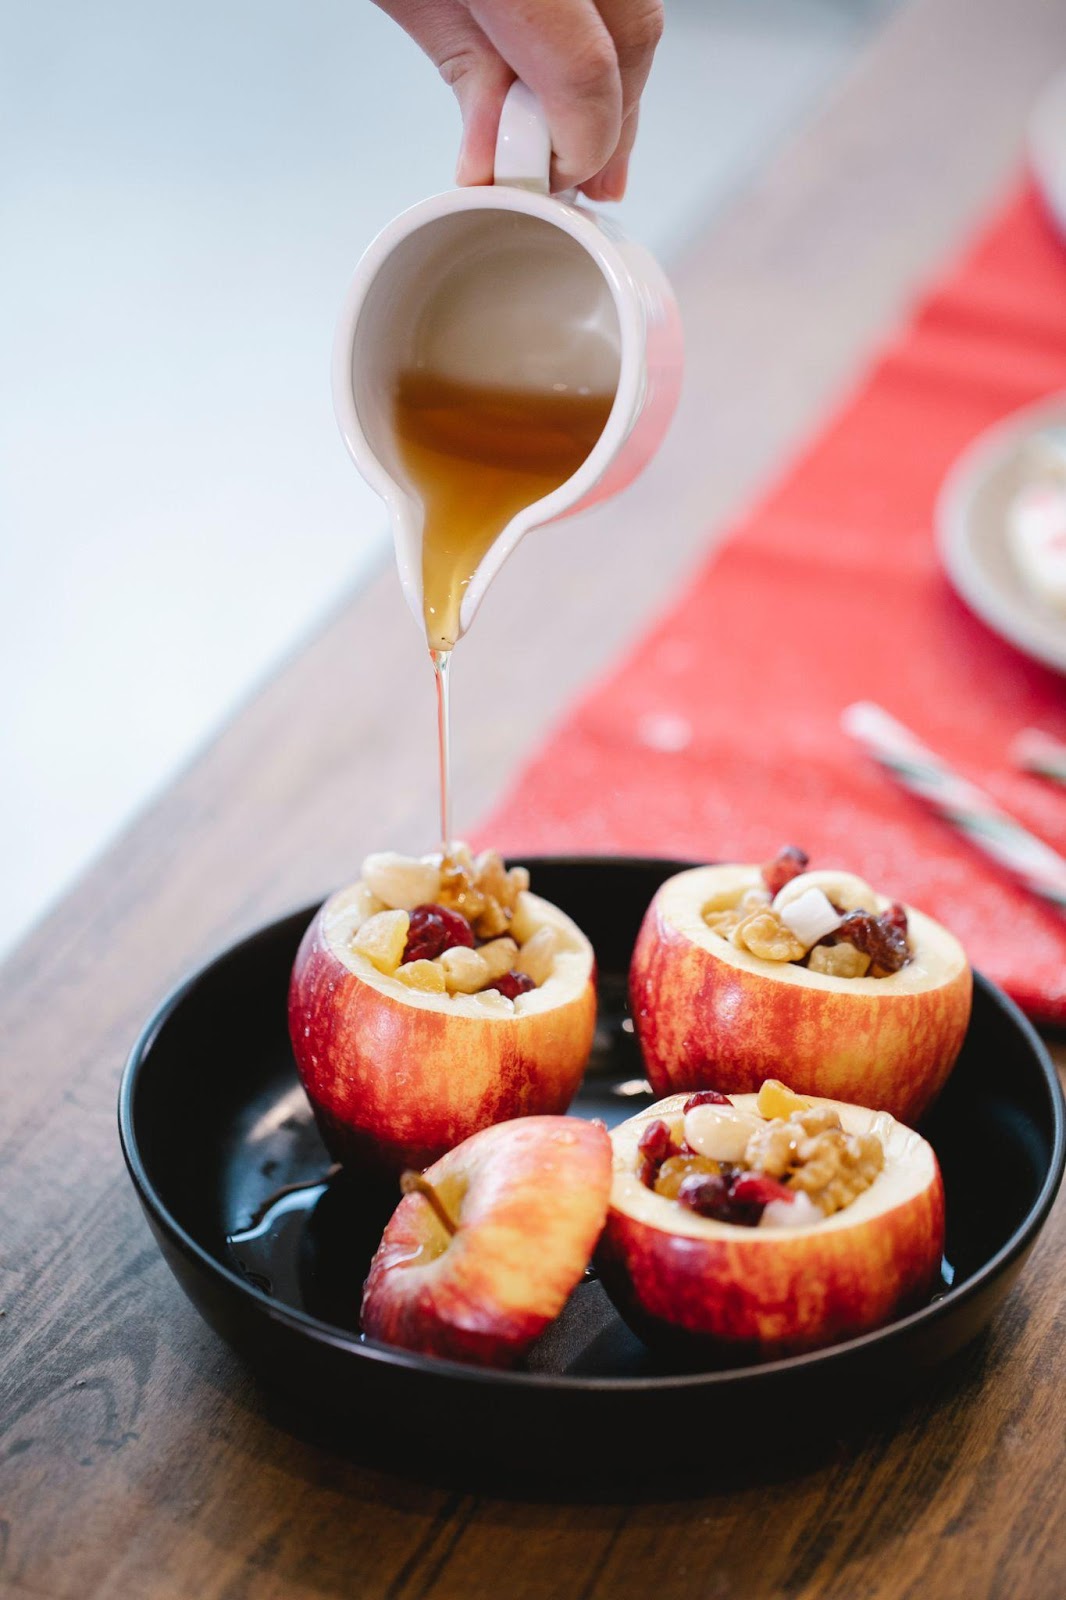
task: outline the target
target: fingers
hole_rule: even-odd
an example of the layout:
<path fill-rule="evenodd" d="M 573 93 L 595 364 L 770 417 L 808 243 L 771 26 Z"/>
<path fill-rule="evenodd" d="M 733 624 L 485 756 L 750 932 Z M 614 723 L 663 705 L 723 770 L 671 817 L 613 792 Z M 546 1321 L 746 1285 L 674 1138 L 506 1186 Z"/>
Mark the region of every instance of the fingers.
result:
<path fill-rule="evenodd" d="M 623 198 L 626 190 L 630 157 L 636 136 L 639 118 L 639 105 L 624 119 L 619 143 L 612 157 L 601 171 L 582 186 L 584 193 L 591 199 L 601 201 L 618 201 Z"/>
<path fill-rule="evenodd" d="M 434 62 L 445 82 L 455 91 L 463 121 L 463 135 L 456 175 L 458 184 L 486 184 L 492 182 L 495 141 L 504 98 L 515 76 L 461 0 L 374 0 L 379 7 L 396 20 Z"/>
<path fill-rule="evenodd" d="M 504 98 L 516 75 L 538 96 L 550 126 L 553 154 L 553 188 L 582 187 L 591 199 L 620 199 L 625 190 L 630 155 L 637 130 L 639 102 L 663 27 L 663 0 L 376 0 L 424 49 L 458 97 L 464 128 L 457 178 L 463 184 L 491 183 L 496 135 Z"/>
<path fill-rule="evenodd" d="M 582 185 L 605 166 L 617 148 L 622 128 L 622 83 L 618 54 L 611 34 L 593 0 L 470 0 L 466 0 L 470 13 L 501 56 L 539 98 L 550 126 L 554 156 L 552 182 L 556 189 Z"/>
<path fill-rule="evenodd" d="M 622 110 L 623 120 L 618 143 L 611 157 L 601 170 L 582 186 L 589 199 L 621 201 L 625 193 L 630 157 L 637 131 L 640 101 L 663 29 L 664 19 L 662 0 L 597 0 L 598 9 L 612 37 L 618 58 L 623 100 Z"/>
<path fill-rule="evenodd" d="M 615 48 L 622 90 L 622 118 L 627 120 L 638 107 L 648 76 L 656 49 L 662 35 L 664 21 L 662 0 L 596 0 L 597 7 Z"/>

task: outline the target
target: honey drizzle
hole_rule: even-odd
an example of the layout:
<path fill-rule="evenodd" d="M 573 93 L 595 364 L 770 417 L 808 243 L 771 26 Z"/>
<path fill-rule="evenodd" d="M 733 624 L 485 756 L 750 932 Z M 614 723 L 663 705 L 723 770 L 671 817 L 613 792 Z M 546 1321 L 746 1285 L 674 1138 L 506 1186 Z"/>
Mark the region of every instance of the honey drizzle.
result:
<path fill-rule="evenodd" d="M 449 673 L 451 658 L 451 650 L 431 648 L 430 654 L 435 676 L 437 707 L 439 778 L 440 798 L 440 827 L 442 860 L 451 854 L 450 737 L 450 712 Z"/>
<path fill-rule="evenodd" d="M 462 599 L 479 564 L 512 517 L 565 483 L 587 458 L 603 430 L 613 403 L 613 394 L 588 394 L 565 388 L 543 392 L 466 385 L 417 368 L 401 373 L 394 398 L 394 423 L 399 454 L 423 504 L 423 604 L 426 633 L 436 681 L 442 853 L 447 857 L 451 847 L 449 664 L 451 650 L 459 636 Z"/>

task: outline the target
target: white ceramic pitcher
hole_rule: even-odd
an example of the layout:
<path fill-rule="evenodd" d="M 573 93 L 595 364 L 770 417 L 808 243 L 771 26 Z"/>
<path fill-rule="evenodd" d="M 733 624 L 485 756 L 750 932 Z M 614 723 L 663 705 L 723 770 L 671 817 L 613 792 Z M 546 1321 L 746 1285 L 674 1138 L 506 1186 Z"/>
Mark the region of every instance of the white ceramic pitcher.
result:
<path fill-rule="evenodd" d="M 549 194 L 550 138 L 542 109 L 527 87 L 517 82 L 507 96 L 500 123 L 492 186 L 453 189 L 420 202 L 392 221 L 368 247 L 354 274 L 339 319 L 333 353 L 333 401 L 343 436 L 360 472 L 388 505 L 403 590 L 422 626 L 422 504 L 400 461 L 391 414 L 400 372 L 412 366 L 427 306 L 434 305 L 434 368 L 451 379 L 513 389 L 565 386 L 616 396 L 602 434 L 584 463 L 566 482 L 513 517 L 481 561 L 461 601 L 460 632 L 466 632 L 491 581 L 527 531 L 598 502 L 630 484 L 655 453 L 676 408 L 682 372 L 682 337 L 677 304 L 665 274 L 647 250 L 625 239 L 610 222 L 570 197 Z"/>

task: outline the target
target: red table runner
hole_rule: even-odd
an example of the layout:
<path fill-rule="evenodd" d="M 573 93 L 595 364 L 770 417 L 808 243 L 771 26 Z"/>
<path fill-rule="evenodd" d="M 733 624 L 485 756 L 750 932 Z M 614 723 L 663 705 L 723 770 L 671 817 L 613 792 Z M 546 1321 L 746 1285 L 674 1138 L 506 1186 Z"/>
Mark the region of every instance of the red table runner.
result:
<path fill-rule="evenodd" d="M 939 570 L 933 535 L 934 499 L 951 462 L 978 432 L 1019 407 L 1066 387 L 1066 252 L 1028 190 L 1007 206 L 959 266 L 931 293 L 811 449 L 749 514 L 653 628 L 563 722 L 480 832 L 484 840 L 519 855 L 538 851 L 659 854 L 704 859 L 761 860 L 786 841 L 806 847 L 815 866 L 848 865 L 883 890 L 931 912 L 960 935 L 974 962 L 1038 1018 L 1066 1022 L 1066 918 L 1039 904 L 892 783 L 840 732 L 839 711 L 856 698 L 877 700 L 1041 837 L 1066 853 L 1066 792 L 1010 769 L 1007 748 L 1018 729 L 1033 724 L 1066 739 L 1065 681 L 1005 645 L 963 607 Z"/>

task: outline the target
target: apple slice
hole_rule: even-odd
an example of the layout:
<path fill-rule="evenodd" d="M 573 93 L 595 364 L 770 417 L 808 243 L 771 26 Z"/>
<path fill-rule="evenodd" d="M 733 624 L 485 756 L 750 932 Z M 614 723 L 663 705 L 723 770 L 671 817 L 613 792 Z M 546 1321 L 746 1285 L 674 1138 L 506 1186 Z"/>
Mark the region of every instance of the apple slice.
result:
<path fill-rule="evenodd" d="M 764 885 L 757 866 L 722 865 L 687 870 L 664 882 L 652 901 L 639 932 L 630 969 L 630 1004 L 649 1079 L 657 1093 L 711 1087 L 727 1093 L 755 1091 L 765 1078 L 782 1076 L 800 1093 L 822 1095 L 885 1110 L 908 1122 L 916 1122 L 939 1093 L 959 1053 L 971 1015 L 972 975 L 961 945 L 946 929 L 918 911 L 906 906 L 911 960 L 888 977 L 845 977 L 810 969 L 789 959 L 771 960 L 752 954 L 706 924 L 704 912 L 725 910 Z M 892 903 L 849 873 L 821 871 L 796 876 L 772 902 L 777 910 L 829 900 L 845 908 L 887 910 Z"/>
<path fill-rule="evenodd" d="M 429 1193 L 408 1192 L 389 1221 L 365 1282 L 361 1324 L 368 1337 L 418 1352 L 496 1367 L 511 1367 L 559 1313 L 584 1272 L 603 1227 L 611 1185 L 612 1146 L 604 1125 L 565 1117 L 535 1116 L 483 1129 L 441 1158 L 417 1183 Z"/>
<path fill-rule="evenodd" d="M 389 907 L 362 880 L 327 900 L 308 929 L 296 958 L 289 991 L 289 1025 L 298 1071 L 333 1159 L 367 1172 L 396 1173 L 406 1167 L 423 1167 L 479 1129 L 520 1115 L 564 1113 L 578 1087 L 591 1049 L 596 1013 L 594 958 L 590 942 L 564 912 L 524 889 L 508 911 L 510 936 L 486 942 L 481 951 L 454 945 L 435 960 L 401 961 L 408 911 Z M 374 875 L 375 886 L 410 900 L 440 885 L 439 857 L 428 880 L 406 883 L 414 863 L 389 861 L 390 879 Z M 536 972 L 536 986 L 510 996 L 490 987 L 472 993 L 525 953 Z M 515 990 L 533 978 L 507 971 L 499 980 Z M 370 857 L 373 876 L 383 858 Z"/>
<path fill-rule="evenodd" d="M 595 1261 L 607 1290 L 629 1324 L 647 1343 L 712 1351 L 719 1360 L 766 1359 L 814 1349 L 873 1329 L 927 1299 L 937 1279 L 944 1243 L 944 1192 L 935 1154 L 926 1140 L 885 1113 L 831 1101 L 812 1101 L 835 1109 L 846 1133 L 877 1135 L 884 1149 L 884 1166 L 867 1189 L 843 1209 L 805 1225 L 795 1226 L 741 1225 L 705 1217 L 644 1185 L 639 1175 L 641 1134 L 656 1119 L 679 1127 L 686 1096 L 677 1094 L 649 1108 L 612 1131 L 614 1171 L 609 1214 Z M 740 1116 L 755 1115 L 757 1095 L 731 1096 Z"/>

